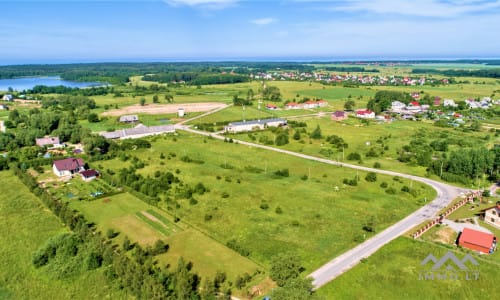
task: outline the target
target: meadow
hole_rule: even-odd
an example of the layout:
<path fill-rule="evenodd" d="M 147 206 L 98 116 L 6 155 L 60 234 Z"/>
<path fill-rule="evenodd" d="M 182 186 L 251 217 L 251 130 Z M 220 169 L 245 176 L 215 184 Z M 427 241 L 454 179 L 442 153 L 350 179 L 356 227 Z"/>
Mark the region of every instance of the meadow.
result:
<path fill-rule="evenodd" d="M 136 172 L 146 176 L 153 176 L 156 171 L 169 171 L 176 174 L 184 183 L 193 186 L 201 181 L 210 191 L 202 195 L 195 194 L 196 203 L 177 197 L 173 188 L 160 197 L 176 198 L 179 208 L 173 208 L 165 204 L 159 205 L 223 244 L 230 241 L 249 252 L 249 258 L 265 266 L 269 266 L 270 258 L 286 250 L 298 254 L 307 270 L 311 270 L 374 234 L 363 229 L 364 225 L 372 224 L 376 233 L 402 218 L 423 204 L 425 198 L 431 199 L 435 192 L 422 184 L 388 176 L 377 175 L 377 182 L 369 182 L 365 180 L 366 173 L 344 168 L 309 161 L 263 150 L 179 132 L 176 136 L 154 137 L 151 149 L 139 150 L 127 153 L 138 158 L 147 165 Z M 115 172 L 130 165 L 129 161 L 114 160 L 99 162 L 97 167 L 103 170 L 111 169 Z M 357 175 L 360 180 L 357 186 L 343 184 L 344 179 L 354 179 Z M 400 191 L 404 185 L 412 186 L 417 196 Z M 395 190 L 396 194 L 389 194 L 379 185 L 384 182 Z M 275 173 L 286 168 L 290 176 L 280 176 Z M 188 157 L 199 163 L 187 162 L 181 157 Z"/>
<path fill-rule="evenodd" d="M 416 240 L 405 237 L 399 237 L 359 264 L 349 271 L 318 290 L 317 295 L 322 299 L 480 299 L 486 296 L 493 299 L 500 297 L 500 290 L 496 288 L 499 264 L 488 260 L 476 254 L 472 254 L 479 264 L 475 269 L 479 272 L 479 278 L 475 280 L 466 280 L 465 275 L 460 273 L 460 280 L 422 280 L 419 274 L 428 272 L 433 263 L 421 267 L 421 263 L 430 253 L 439 259 L 445 255 L 447 251 L 451 251 L 461 260 L 466 253 L 451 246 L 446 247 L 434 243 Z M 472 269 L 471 265 L 466 265 Z"/>
<path fill-rule="evenodd" d="M 89 221 L 96 223 L 99 229 L 103 232 L 111 229 L 120 233 L 113 241 L 121 246 L 126 235 L 132 242 L 136 242 L 143 246 L 152 245 L 158 240 L 164 240 L 169 246 L 168 252 L 157 257 L 160 264 L 175 266 L 180 257 L 193 263 L 193 270 L 204 277 L 214 277 L 217 271 L 225 272 L 230 280 L 247 273 L 252 274 L 256 273 L 260 266 L 221 244 L 194 228 L 183 222 L 175 222 L 173 216 L 152 206 L 147 204 L 130 193 L 123 193 L 112 196 L 91 201 L 69 201 L 71 207 L 83 213 Z"/>
<path fill-rule="evenodd" d="M 17 178 L 14 174 L 8 171 L 1 171 L 0 176 L 0 184 L 3 188 L 0 197 L 0 255 L 2 259 L 0 266 L 0 299 L 103 299 L 107 298 L 118 299 L 127 299 L 126 295 L 110 286 L 106 285 L 106 279 L 103 270 L 86 271 L 73 277 L 62 280 L 52 278 L 44 269 L 35 269 L 32 263 L 32 254 L 45 243 L 47 239 L 55 235 L 68 231 L 54 215 L 44 207 L 41 203 Z"/>
<path fill-rule="evenodd" d="M 298 118 L 293 120 L 305 122 L 307 126 L 304 133 L 303 128 L 297 128 L 290 131 L 289 143 L 280 147 L 291 151 L 353 163 L 371 167 L 377 162 L 381 164 L 382 169 L 392 170 L 420 176 L 426 176 L 426 167 L 399 162 L 397 159 L 402 147 L 409 144 L 412 139 L 421 138 L 429 141 L 441 139 L 460 140 L 470 145 L 484 144 L 491 147 L 496 139 L 485 139 L 490 133 L 483 132 L 469 132 L 465 133 L 458 129 L 436 127 L 432 123 L 396 120 L 390 123 L 378 123 L 374 121 L 365 123 L 358 119 L 352 117 L 342 122 L 336 122 L 331 120 L 329 115 L 321 117 L 308 117 Z M 262 131 L 250 133 L 228 134 L 232 138 L 255 142 L 274 141 L 276 134 L 271 131 Z M 325 138 L 331 135 L 336 135 L 340 137 L 347 143 L 347 147 L 338 149 L 328 143 Z M 321 128 L 322 139 L 315 139 L 308 137 L 317 126 Z M 362 160 L 348 161 L 346 157 L 355 152 L 361 154 Z M 378 157 L 369 157 L 365 155 L 372 149 L 379 153 Z M 296 131 L 300 131 L 300 141 L 291 138 Z M 461 147 L 453 144 L 449 146 L 449 151 L 457 150 Z"/>

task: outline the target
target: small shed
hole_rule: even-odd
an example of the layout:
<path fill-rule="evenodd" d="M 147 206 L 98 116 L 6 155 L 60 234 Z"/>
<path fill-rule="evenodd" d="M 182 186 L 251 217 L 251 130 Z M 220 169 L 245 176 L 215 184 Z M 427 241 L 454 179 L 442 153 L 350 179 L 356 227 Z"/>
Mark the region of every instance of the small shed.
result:
<path fill-rule="evenodd" d="M 80 174 L 83 180 L 86 181 L 90 181 L 97 178 L 99 176 L 99 172 L 95 170 L 91 169 L 87 170 L 85 170 L 80 172 Z"/>
<path fill-rule="evenodd" d="M 137 115 L 124 115 L 119 118 L 119 121 L 123 123 L 134 123 L 139 121 L 139 119 Z"/>

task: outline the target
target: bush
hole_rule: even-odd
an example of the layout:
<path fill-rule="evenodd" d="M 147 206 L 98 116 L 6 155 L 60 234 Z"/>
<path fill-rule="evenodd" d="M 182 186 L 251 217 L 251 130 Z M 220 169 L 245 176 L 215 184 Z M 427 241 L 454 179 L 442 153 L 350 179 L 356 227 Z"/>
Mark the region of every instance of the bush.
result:
<path fill-rule="evenodd" d="M 262 203 L 260 206 L 261 209 L 266 210 L 270 207 L 269 206 L 267 203 Z"/>
<path fill-rule="evenodd" d="M 110 228 L 110 229 L 107 230 L 106 234 L 107 238 L 111 239 L 119 235 L 119 232 L 115 232 L 114 230 Z"/>
<path fill-rule="evenodd" d="M 387 189 L 386 192 L 387 194 L 391 194 L 392 195 L 396 194 L 396 189 L 392 187 L 391 187 Z"/>
<path fill-rule="evenodd" d="M 380 169 L 381 168 L 381 164 L 379 162 L 375 162 L 373 166 L 375 168 Z"/>
<path fill-rule="evenodd" d="M 361 160 L 361 156 L 360 154 L 356 152 L 354 152 L 350 153 L 347 157 L 347 159 L 353 161 L 357 161 Z"/>
<path fill-rule="evenodd" d="M 380 185 L 381 188 L 387 188 L 388 186 L 389 185 L 385 182 L 382 182 Z"/>
<path fill-rule="evenodd" d="M 377 174 L 373 172 L 369 172 L 365 177 L 365 180 L 368 182 L 373 182 L 377 181 Z"/>
<path fill-rule="evenodd" d="M 289 177 L 289 170 L 287 169 L 281 169 L 283 170 L 278 170 L 273 174 L 279 177 Z"/>
<path fill-rule="evenodd" d="M 204 219 L 205 221 L 209 221 L 212 220 L 213 216 L 210 214 L 205 214 Z"/>
<path fill-rule="evenodd" d="M 276 206 L 275 213 L 278 214 L 282 214 L 283 213 L 282 209 L 278 206 L 277 208 Z"/>

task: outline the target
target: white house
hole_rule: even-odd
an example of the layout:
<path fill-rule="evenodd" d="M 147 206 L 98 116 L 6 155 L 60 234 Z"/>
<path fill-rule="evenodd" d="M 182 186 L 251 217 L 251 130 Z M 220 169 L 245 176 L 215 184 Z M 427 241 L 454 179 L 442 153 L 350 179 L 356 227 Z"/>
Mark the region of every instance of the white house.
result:
<path fill-rule="evenodd" d="M 495 206 L 484 209 L 484 221 L 498 228 L 500 228 L 500 201 L 498 202 L 497 202 Z"/>
<path fill-rule="evenodd" d="M 391 104 L 391 110 L 395 112 L 399 112 L 405 109 L 406 108 L 406 104 L 402 102 L 398 101 L 393 101 Z"/>
<path fill-rule="evenodd" d="M 40 138 L 36 138 L 36 145 L 40 147 L 49 146 L 51 146 L 51 148 L 60 148 L 64 147 L 64 145 L 60 143 L 60 141 L 59 137 L 55 137 L 45 136 L 47 137 Z"/>
<path fill-rule="evenodd" d="M 366 109 L 368 110 L 357 110 L 356 112 L 356 116 L 357 118 L 368 119 L 374 119 L 375 117 L 375 113 L 373 111 Z"/>
<path fill-rule="evenodd" d="M 139 119 L 137 115 L 124 115 L 119 118 L 119 122 L 128 123 L 133 123 L 139 121 Z"/>
<path fill-rule="evenodd" d="M 234 133 L 248 131 L 256 130 L 260 130 L 264 129 L 268 127 L 276 127 L 283 126 L 287 125 L 287 120 L 279 118 L 273 118 L 275 119 L 270 119 L 258 120 L 238 122 L 229 123 L 224 129 L 225 132 Z"/>
<path fill-rule="evenodd" d="M 453 99 L 444 99 L 443 106 L 457 107 L 458 106 L 454 101 Z"/>
<path fill-rule="evenodd" d="M 75 174 L 85 170 L 83 160 L 80 158 L 66 158 L 66 159 L 54 161 L 53 166 L 53 171 L 56 175 L 60 177 L 65 176 L 69 176 L 73 174 Z"/>
<path fill-rule="evenodd" d="M 2 98 L 2 100 L 7 101 L 13 101 L 14 99 L 13 95 L 9 94 L 5 94 Z"/>

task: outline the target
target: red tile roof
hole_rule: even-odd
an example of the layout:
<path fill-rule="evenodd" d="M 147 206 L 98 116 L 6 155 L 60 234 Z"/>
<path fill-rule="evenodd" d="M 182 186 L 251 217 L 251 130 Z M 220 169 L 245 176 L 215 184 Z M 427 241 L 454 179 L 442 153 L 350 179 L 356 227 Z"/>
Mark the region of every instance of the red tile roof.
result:
<path fill-rule="evenodd" d="M 84 161 L 80 158 L 68 158 L 66 159 L 54 161 L 54 164 L 59 171 L 63 171 L 67 170 L 69 171 L 79 169 L 79 168 L 84 166 Z"/>
<path fill-rule="evenodd" d="M 494 237 L 494 235 L 490 233 L 487 233 L 475 230 L 468 228 L 464 228 L 460 237 L 460 241 L 463 242 L 476 245 L 487 248 L 489 249 L 492 245 Z"/>
<path fill-rule="evenodd" d="M 359 110 L 355 112 L 359 115 L 371 114 L 374 112 L 370 110 Z"/>

